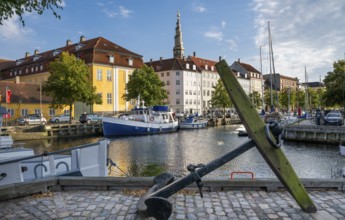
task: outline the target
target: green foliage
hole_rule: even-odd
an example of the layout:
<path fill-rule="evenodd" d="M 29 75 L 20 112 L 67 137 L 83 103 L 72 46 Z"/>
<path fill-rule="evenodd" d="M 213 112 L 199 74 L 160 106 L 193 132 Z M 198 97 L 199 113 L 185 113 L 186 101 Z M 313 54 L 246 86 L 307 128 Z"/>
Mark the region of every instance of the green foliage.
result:
<path fill-rule="evenodd" d="M 60 19 L 60 14 L 59 16 L 55 10 L 56 9 L 62 9 L 62 0 L 1 0 L 0 3 L 0 25 L 2 25 L 4 21 L 14 16 L 14 15 L 18 15 L 21 22 L 25 27 L 25 23 L 22 16 L 26 12 L 37 12 L 37 14 L 41 15 L 46 10 L 51 10 L 53 14 L 56 18 Z"/>
<path fill-rule="evenodd" d="M 334 62 L 333 66 L 334 70 L 332 72 L 328 72 L 326 78 L 325 76 L 324 82 L 326 89 L 324 96 L 324 100 L 326 105 L 329 106 L 337 106 L 337 105 L 345 107 L 345 83 L 344 85 L 345 79 L 345 60 L 338 60 L 338 62 Z"/>
<path fill-rule="evenodd" d="M 96 94 L 96 87 L 93 87 L 90 81 L 89 74 L 89 69 L 82 59 L 78 59 L 73 55 L 63 51 L 59 57 L 49 64 L 49 69 L 50 75 L 47 81 L 43 83 L 42 89 L 43 93 L 48 96 L 52 97 L 51 107 L 56 108 L 61 108 L 65 106 L 70 106 L 70 112 L 72 112 L 72 106 L 74 103 L 79 101 L 91 105 L 95 103 L 100 105 L 102 102 L 100 95 Z"/>
<path fill-rule="evenodd" d="M 220 78 L 215 86 L 212 87 L 215 89 L 215 90 L 211 98 L 211 104 L 213 108 L 223 108 L 225 111 L 225 108 L 228 108 L 233 106 L 232 102 Z"/>
<path fill-rule="evenodd" d="M 256 108 L 260 108 L 262 105 L 262 99 L 258 91 L 253 91 L 253 92 L 249 94 L 249 98 L 252 103 L 255 107 Z"/>
<path fill-rule="evenodd" d="M 133 163 L 129 166 L 128 170 L 128 174 L 131 176 L 140 177 L 147 177 L 156 176 L 166 171 L 166 168 L 162 165 L 150 163 L 144 166 Z"/>
<path fill-rule="evenodd" d="M 127 93 L 123 97 L 127 102 L 133 99 L 137 99 L 139 95 L 141 99 L 145 101 L 145 105 L 149 106 L 166 104 L 163 102 L 168 97 L 167 92 L 163 87 L 165 86 L 164 82 L 160 80 L 159 76 L 154 72 L 153 68 L 145 65 L 141 68 L 136 70 L 129 76 L 129 80 L 126 86 Z"/>

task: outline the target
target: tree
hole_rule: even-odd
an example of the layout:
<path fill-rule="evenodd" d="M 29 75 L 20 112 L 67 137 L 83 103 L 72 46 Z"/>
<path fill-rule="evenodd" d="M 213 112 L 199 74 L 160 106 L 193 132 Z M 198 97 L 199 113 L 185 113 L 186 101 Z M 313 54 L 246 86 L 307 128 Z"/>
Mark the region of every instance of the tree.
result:
<path fill-rule="evenodd" d="M 62 0 L 1 0 L 0 3 L 0 25 L 2 25 L 4 21 L 14 16 L 14 15 L 18 15 L 21 22 L 25 27 L 25 23 L 22 16 L 25 12 L 29 12 L 30 13 L 35 11 L 36 12 L 40 15 L 46 10 L 51 10 L 56 18 L 60 19 L 60 15 L 57 14 L 56 9 L 62 9 Z"/>
<path fill-rule="evenodd" d="M 211 98 L 211 104 L 213 108 L 223 108 L 225 114 L 225 108 L 228 108 L 233 106 L 232 102 L 220 78 L 215 86 L 212 87 L 215 89 L 215 90 Z M 225 115 L 224 116 L 225 118 Z"/>
<path fill-rule="evenodd" d="M 253 92 L 249 94 L 249 98 L 252 103 L 255 107 L 256 108 L 260 108 L 258 107 L 262 106 L 262 99 L 258 91 L 253 91 Z"/>
<path fill-rule="evenodd" d="M 52 97 L 51 108 L 61 108 L 65 106 L 69 106 L 70 111 L 72 114 L 73 104 L 76 102 L 83 102 L 89 105 L 95 104 L 102 104 L 102 100 L 100 95 L 95 93 L 96 87 L 92 86 L 89 76 L 89 69 L 83 60 L 77 58 L 73 55 L 63 51 L 59 57 L 49 64 L 49 71 L 51 74 L 46 82 L 43 83 L 42 90 L 45 95 Z"/>
<path fill-rule="evenodd" d="M 129 80 L 127 84 L 126 83 L 126 88 L 127 92 L 122 96 L 127 102 L 133 99 L 137 99 L 139 95 L 142 100 L 144 100 L 146 105 L 149 106 L 165 104 L 164 100 L 168 98 L 167 91 L 163 88 L 165 84 L 154 71 L 152 67 L 147 67 L 149 66 L 145 65 L 139 69 L 134 70 L 133 73 L 129 76 Z"/>
<path fill-rule="evenodd" d="M 326 89 L 324 96 L 325 100 L 324 100 L 326 105 L 329 106 L 334 106 L 339 105 L 344 107 L 345 109 L 345 87 L 344 83 L 345 79 L 345 60 L 338 60 L 338 62 L 334 62 L 333 66 L 334 70 L 332 72 L 328 72 L 326 78 L 325 76 L 324 82 Z"/>

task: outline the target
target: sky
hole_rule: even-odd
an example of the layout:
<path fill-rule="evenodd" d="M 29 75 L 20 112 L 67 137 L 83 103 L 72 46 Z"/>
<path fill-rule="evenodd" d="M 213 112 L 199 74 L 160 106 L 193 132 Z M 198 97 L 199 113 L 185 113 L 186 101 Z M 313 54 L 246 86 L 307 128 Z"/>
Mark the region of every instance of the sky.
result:
<path fill-rule="evenodd" d="M 195 52 L 197 57 L 217 61 L 221 58 L 226 60 L 229 65 L 238 60 L 253 66 L 264 74 L 270 74 L 269 61 L 268 21 L 272 40 L 275 73 L 297 78 L 302 82 L 310 82 L 323 80 L 327 73 L 333 70 L 333 63 L 345 58 L 345 1 L 337 0 L 330 1 L 318 0 L 218 0 L 214 1 L 200 0 L 152 0 L 148 1 L 132 0 L 62 0 L 63 10 L 56 10 L 62 19 L 56 19 L 50 11 L 45 11 L 42 16 L 35 13 L 28 13 L 24 14 L 25 26 L 23 27 L 17 16 L 8 19 L 0 28 L 0 59 L 16 60 L 24 57 L 26 52 L 33 54 L 35 49 L 42 52 L 64 46 L 67 40 L 77 43 L 82 35 L 89 39 L 101 36 L 131 51 L 142 55 L 144 61 L 173 58 L 173 51 L 175 30 L 178 10 L 180 14 L 183 42 L 186 56 L 191 55 Z"/>

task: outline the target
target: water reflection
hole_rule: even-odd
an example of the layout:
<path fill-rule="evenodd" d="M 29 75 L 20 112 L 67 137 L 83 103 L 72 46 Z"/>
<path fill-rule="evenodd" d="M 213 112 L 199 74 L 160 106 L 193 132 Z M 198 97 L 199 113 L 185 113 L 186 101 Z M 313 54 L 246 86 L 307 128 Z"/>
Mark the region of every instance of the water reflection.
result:
<path fill-rule="evenodd" d="M 139 173 L 148 169 L 146 168 L 152 166 L 160 171 L 166 170 L 176 176 L 183 176 L 188 174 L 186 166 L 191 163 L 196 164 L 201 163 L 205 164 L 229 152 L 249 139 L 246 137 L 238 137 L 235 131 L 238 126 L 233 125 L 223 127 L 209 128 L 200 130 L 182 131 L 176 133 L 159 135 L 134 137 L 127 137 L 111 139 L 109 151 L 110 158 L 118 165 L 120 169 L 132 175 L 142 175 Z M 304 178 L 330 178 L 332 174 L 341 169 L 345 164 L 345 158 L 339 155 L 337 146 L 321 145 L 289 142 L 283 144 L 282 148 L 299 177 Z M 243 171 L 246 172 L 253 172 L 256 178 L 271 178 L 275 176 L 256 148 L 253 148 L 233 160 L 215 171 L 209 174 L 208 177 L 230 177 L 231 172 Z M 27 147 L 33 147 L 36 153 L 41 153 L 45 151 L 53 151 L 88 143 L 98 141 L 100 137 L 92 138 L 72 138 L 60 140 L 53 139 L 29 141 L 25 143 Z M 115 168 L 112 175 L 123 175 L 120 170 Z"/>

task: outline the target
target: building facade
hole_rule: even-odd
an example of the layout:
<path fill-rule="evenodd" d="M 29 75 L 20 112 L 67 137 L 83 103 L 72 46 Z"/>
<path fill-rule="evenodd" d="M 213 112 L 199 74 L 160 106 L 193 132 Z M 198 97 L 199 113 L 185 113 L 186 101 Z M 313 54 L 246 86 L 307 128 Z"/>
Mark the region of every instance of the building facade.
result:
<path fill-rule="evenodd" d="M 99 37 L 88 40 L 82 35 L 79 42 L 73 43 L 68 39 L 65 46 L 41 53 L 36 49 L 33 55 L 26 53 L 25 57 L 12 62 L 11 64 L 1 70 L 1 76 L 3 81 L 13 81 L 19 77 L 21 82 L 24 82 L 40 84 L 48 79 L 50 74 L 48 69 L 49 63 L 55 59 L 63 50 L 85 61 L 85 64 L 89 66 L 90 72 L 90 80 L 96 88 L 96 92 L 102 95 L 103 104 L 89 106 L 83 103 L 75 103 L 74 110 L 74 114 L 78 116 L 83 112 L 105 114 L 114 114 L 120 112 L 124 112 L 129 110 L 130 104 L 122 98 L 125 92 L 125 87 L 131 73 L 137 68 L 142 67 L 143 63 L 142 56 L 126 49 L 102 37 Z"/>

